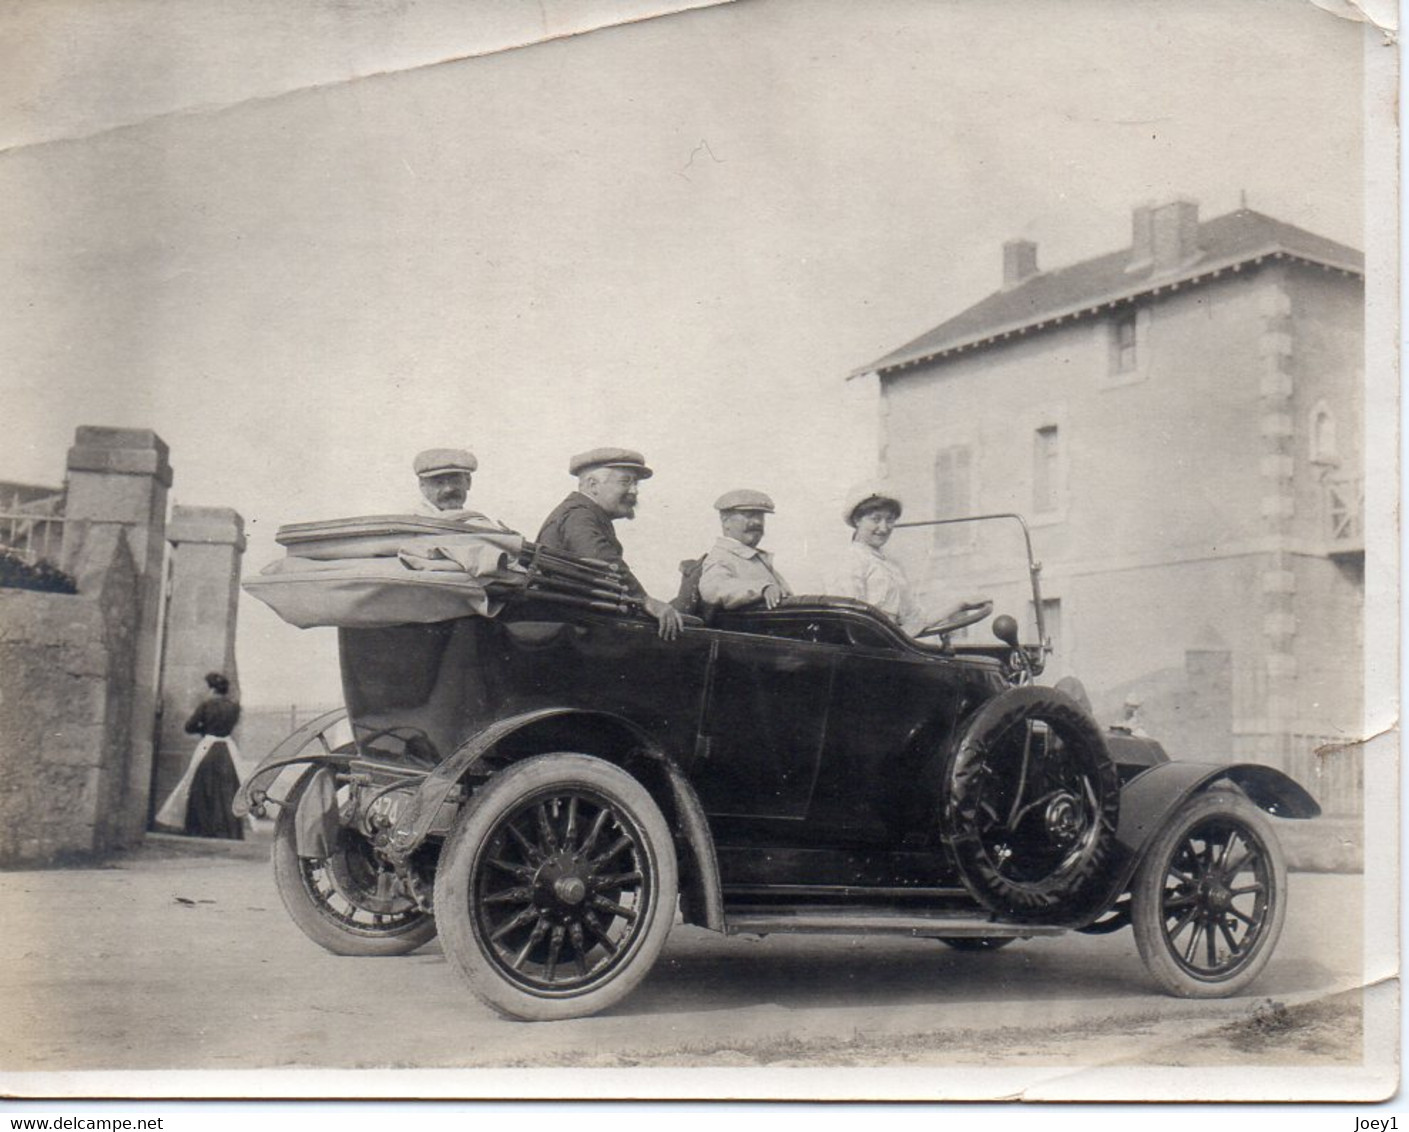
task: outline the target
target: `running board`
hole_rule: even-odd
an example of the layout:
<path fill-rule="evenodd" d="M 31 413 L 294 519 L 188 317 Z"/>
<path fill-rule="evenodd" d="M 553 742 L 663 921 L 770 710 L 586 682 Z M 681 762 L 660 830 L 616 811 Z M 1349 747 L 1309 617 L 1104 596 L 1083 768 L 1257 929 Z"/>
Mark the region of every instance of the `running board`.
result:
<path fill-rule="evenodd" d="M 887 934 L 917 937 L 1019 938 L 1061 935 L 1070 929 L 1060 926 L 995 921 L 983 913 L 939 912 L 929 914 L 873 907 L 859 908 L 785 908 L 725 910 L 725 933 L 731 935 L 749 934 L 758 935 L 790 933 L 839 934 Z"/>

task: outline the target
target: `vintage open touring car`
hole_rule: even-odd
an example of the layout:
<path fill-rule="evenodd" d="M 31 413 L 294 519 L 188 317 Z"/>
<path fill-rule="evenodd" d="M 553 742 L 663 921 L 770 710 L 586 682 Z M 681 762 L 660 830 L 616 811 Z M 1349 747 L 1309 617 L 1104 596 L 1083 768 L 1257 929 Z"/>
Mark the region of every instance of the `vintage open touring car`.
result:
<path fill-rule="evenodd" d="M 646 977 L 676 918 L 723 933 L 900 933 L 976 950 L 1068 931 L 1104 933 L 1130 926 L 1153 980 L 1175 996 L 1226 996 L 1243 990 L 1268 963 L 1284 922 L 1285 861 L 1269 818 L 1314 818 L 1318 804 L 1281 771 L 1257 765 L 1171 761 L 1156 741 L 1097 727 L 1080 693 L 1039 685 L 1044 645 L 1020 643 L 1014 618 L 997 616 L 990 645 L 956 641 L 957 629 L 991 615 L 991 603 L 912 638 L 868 604 L 823 596 L 790 598 L 777 607 L 690 618 L 679 639 L 662 641 L 610 567 L 547 553 L 515 536 L 431 519 L 380 517 L 282 528 L 288 556 L 245 585 L 295 625 L 337 625 L 346 708 L 308 723 L 267 756 L 245 784 L 238 808 L 278 807 L 273 868 L 286 909 L 303 933 L 337 955 L 404 955 L 439 934 L 445 953 L 479 998 L 505 1016 L 537 1020 L 583 1016 L 615 1004 Z"/>

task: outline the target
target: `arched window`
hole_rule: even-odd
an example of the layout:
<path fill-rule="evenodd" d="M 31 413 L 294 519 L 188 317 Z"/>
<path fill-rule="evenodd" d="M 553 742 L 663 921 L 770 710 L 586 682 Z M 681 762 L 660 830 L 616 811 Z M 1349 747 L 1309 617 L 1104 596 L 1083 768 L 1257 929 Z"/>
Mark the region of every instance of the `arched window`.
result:
<path fill-rule="evenodd" d="M 1326 464 L 1334 464 L 1338 463 L 1336 437 L 1336 425 L 1334 416 L 1324 401 L 1320 401 L 1311 410 L 1308 430 L 1310 459 L 1313 463 Z"/>

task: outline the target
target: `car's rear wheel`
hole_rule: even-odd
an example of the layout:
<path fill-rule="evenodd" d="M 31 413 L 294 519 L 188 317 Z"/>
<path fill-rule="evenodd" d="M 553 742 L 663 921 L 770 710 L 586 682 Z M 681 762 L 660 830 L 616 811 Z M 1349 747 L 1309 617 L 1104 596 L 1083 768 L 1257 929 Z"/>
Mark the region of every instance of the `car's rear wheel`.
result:
<path fill-rule="evenodd" d="M 949 766 L 944 804 L 944 831 L 964 882 L 976 899 L 999 914 L 1026 918 L 1082 908 L 1100 889 L 1108 871 L 1119 806 L 1119 779 L 1098 727 L 1075 701 L 1051 688 L 1025 685 L 999 694 L 977 713 L 962 737 Z"/>
<path fill-rule="evenodd" d="M 327 779 L 317 777 L 334 773 L 328 768 L 312 767 L 299 777 L 282 804 L 276 823 L 272 853 L 276 886 L 290 918 L 308 938 L 336 955 L 365 957 L 406 955 L 436 936 L 435 919 L 401 891 L 392 867 L 378 856 L 367 838 L 347 826 L 338 826 L 325 855 L 300 856 L 296 834 L 299 806 L 315 803 L 310 788 L 316 783 L 332 788 Z"/>
<path fill-rule="evenodd" d="M 1268 819 L 1247 799 L 1233 791 L 1213 790 L 1188 799 L 1152 843 L 1138 872 L 1132 894 L 1132 923 L 1139 952 L 1152 976 L 1168 993 L 1180 997 L 1223 997 L 1238 993 L 1258 977 L 1270 958 L 1280 934 L 1285 914 L 1286 869 L 1282 852 Z"/>
<path fill-rule="evenodd" d="M 505 1016 L 527 1020 L 555 1020 L 589 1015 L 619 1002 L 644 979 L 663 947 L 674 916 L 677 893 L 677 865 L 670 831 L 656 803 L 637 781 L 614 765 L 587 755 L 560 753 L 535 757 L 509 767 L 478 790 L 461 814 L 443 849 L 437 871 L 434 902 L 444 950 L 478 998 Z"/>

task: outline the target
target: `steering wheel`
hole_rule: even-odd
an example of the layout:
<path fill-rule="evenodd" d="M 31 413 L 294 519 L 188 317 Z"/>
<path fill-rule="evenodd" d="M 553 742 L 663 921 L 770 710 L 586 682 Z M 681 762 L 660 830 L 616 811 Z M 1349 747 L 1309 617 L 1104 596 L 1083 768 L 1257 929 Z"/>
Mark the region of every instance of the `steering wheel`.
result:
<path fill-rule="evenodd" d="M 929 625 L 914 634 L 916 638 L 946 635 L 985 619 L 994 611 L 994 601 L 987 599 L 975 602 L 966 602 L 946 619 Z"/>

